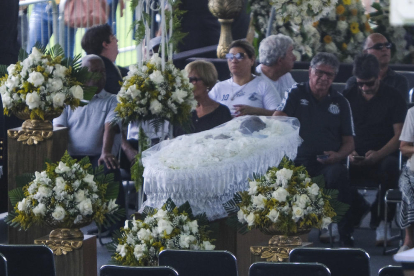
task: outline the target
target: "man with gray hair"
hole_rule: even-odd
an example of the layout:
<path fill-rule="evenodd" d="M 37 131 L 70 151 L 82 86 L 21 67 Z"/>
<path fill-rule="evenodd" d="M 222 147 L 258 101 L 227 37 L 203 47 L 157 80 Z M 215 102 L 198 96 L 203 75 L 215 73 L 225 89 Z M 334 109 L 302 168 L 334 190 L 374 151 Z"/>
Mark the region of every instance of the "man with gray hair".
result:
<path fill-rule="evenodd" d="M 354 149 L 354 132 L 350 107 L 348 101 L 339 93 L 330 87 L 339 68 L 339 60 L 331 53 L 319 53 L 312 59 L 309 70 L 309 82 L 295 85 L 274 114 L 276 116 L 285 116 L 296 117 L 300 123 L 300 135 L 304 141 L 298 149 L 298 153 L 294 164 L 305 166 L 311 176 L 324 175 L 327 188 L 339 190 L 339 201 L 350 204 L 352 199 L 347 170 L 342 163 Z M 353 225 L 349 210 L 338 225 L 340 239 L 344 246 L 353 246 Z"/>
<path fill-rule="evenodd" d="M 283 100 L 285 91 L 289 89 L 296 83 L 289 72 L 292 70 L 296 58 L 293 53 L 293 40 L 289 37 L 282 34 L 272 35 L 262 40 L 259 49 L 259 60 L 261 64 L 256 67 L 256 71 L 262 74 L 262 76 L 272 84 L 275 90 Z"/>

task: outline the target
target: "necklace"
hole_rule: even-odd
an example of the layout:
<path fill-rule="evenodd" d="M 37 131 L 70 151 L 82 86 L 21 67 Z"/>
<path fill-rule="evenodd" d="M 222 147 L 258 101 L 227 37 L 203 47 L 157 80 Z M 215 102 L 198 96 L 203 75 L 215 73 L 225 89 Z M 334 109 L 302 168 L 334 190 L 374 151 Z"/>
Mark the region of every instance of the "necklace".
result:
<path fill-rule="evenodd" d="M 234 93 L 234 82 L 233 77 L 231 78 L 232 82 L 231 89 L 232 87 L 232 98 L 231 96 L 230 100 L 233 101 L 237 95 L 243 95 L 243 91 L 255 78 L 255 76 L 252 76 L 252 79 L 248 82 L 242 86 L 241 85 L 241 90 L 237 91 L 238 92 Z"/>

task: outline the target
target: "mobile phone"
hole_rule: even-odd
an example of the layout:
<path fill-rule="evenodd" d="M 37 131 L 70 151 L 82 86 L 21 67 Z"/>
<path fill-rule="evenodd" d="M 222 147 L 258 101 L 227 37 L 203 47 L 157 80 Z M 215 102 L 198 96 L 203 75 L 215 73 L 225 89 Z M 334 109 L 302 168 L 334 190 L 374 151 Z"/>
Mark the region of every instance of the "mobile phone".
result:
<path fill-rule="evenodd" d="M 317 159 L 325 160 L 329 158 L 329 155 L 317 155 Z"/>
<path fill-rule="evenodd" d="M 355 155 L 352 157 L 356 160 L 364 160 L 365 158 L 365 156 L 359 156 Z"/>

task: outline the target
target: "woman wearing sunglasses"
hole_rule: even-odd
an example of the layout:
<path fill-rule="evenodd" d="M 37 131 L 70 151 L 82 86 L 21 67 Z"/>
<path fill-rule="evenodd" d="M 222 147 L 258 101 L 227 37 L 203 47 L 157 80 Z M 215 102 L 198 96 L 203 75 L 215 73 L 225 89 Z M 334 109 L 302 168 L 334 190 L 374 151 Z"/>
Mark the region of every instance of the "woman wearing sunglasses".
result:
<path fill-rule="evenodd" d="M 176 128 L 174 131 L 174 136 L 178 136 L 187 133 L 196 133 L 210 129 L 222 124 L 232 119 L 230 112 L 228 107 L 213 100 L 209 97 L 209 90 L 217 83 L 218 75 L 214 65 L 209 62 L 201 60 L 190 62 L 185 68 L 189 76 L 189 80 L 193 85 L 193 91 L 194 97 L 197 102 L 197 106 L 195 110 L 192 111 L 192 125 L 189 130 L 186 131 L 180 128 Z"/>
<path fill-rule="evenodd" d="M 242 40 L 236 40 L 229 46 L 229 52 L 226 56 L 231 74 L 231 78 L 216 84 L 209 94 L 212 99 L 229 107 L 232 116 L 253 115 L 258 115 L 271 116 L 276 108 L 281 103 L 282 99 L 269 82 L 257 75 L 255 68 L 255 50 L 249 42 Z"/>

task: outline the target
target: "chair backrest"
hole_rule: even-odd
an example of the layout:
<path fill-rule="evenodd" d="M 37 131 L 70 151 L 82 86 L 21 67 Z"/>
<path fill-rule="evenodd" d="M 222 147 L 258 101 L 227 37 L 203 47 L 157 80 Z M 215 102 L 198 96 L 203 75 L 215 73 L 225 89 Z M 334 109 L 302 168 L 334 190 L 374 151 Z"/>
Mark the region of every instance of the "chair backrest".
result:
<path fill-rule="evenodd" d="M 294 69 L 290 71 L 290 72 L 293 78 L 297 83 L 306 82 L 309 80 L 309 70 L 307 69 Z"/>
<path fill-rule="evenodd" d="M 289 253 L 289 262 L 317 262 L 326 265 L 329 269 L 332 276 L 370 276 L 370 264 L 369 260 L 370 258 L 367 252 L 362 249 L 352 248 L 295 248 Z"/>
<path fill-rule="evenodd" d="M 8 275 L 15 275 L 36 276 L 40 275 L 45 276 L 55 276 L 55 268 L 53 251 L 46 246 L 42 245 L 6 245 L 0 244 L 0 253 L 4 255 L 7 261 Z"/>
<path fill-rule="evenodd" d="M 277 263 L 263 262 L 259 262 L 251 265 L 249 269 L 249 276 L 267 276 L 272 275 L 295 276 L 299 275 L 316 276 L 330 276 L 331 274 L 329 270 L 325 265 L 318 263 Z"/>
<path fill-rule="evenodd" d="M 109 265 L 105 265 L 100 268 L 100 276 L 178 276 L 178 273 L 173 268 L 165 266 L 153 267 L 139 267 L 123 266 Z"/>
<path fill-rule="evenodd" d="M 8 275 L 7 270 L 7 261 L 3 254 L 0 253 L 0 276 L 6 276 Z"/>
<path fill-rule="evenodd" d="M 332 83 L 332 88 L 337 91 L 337 92 L 342 93 L 345 88 L 346 84 L 347 83 L 339 83 L 336 82 Z"/>
<path fill-rule="evenodd" d="M 402 276 L 404 275 L 403 270 L 401 266 L 394 266 L 390 265 L 381 268 L 378 273 L 378 276 Z"/>
<path fill-rule="evenodd" d="M 211 275 L 220 276 L 238 276 L 237 267 L 237 262 L 235 256 L 231 253 L 227 251 L 222 251 L 216 250 L 212 251 L 206 250 L 165 250 L 159 253 L 159 265 L 164 266 L 171 266 L 178 272 L 180 276 L 207 276 Z"/>

